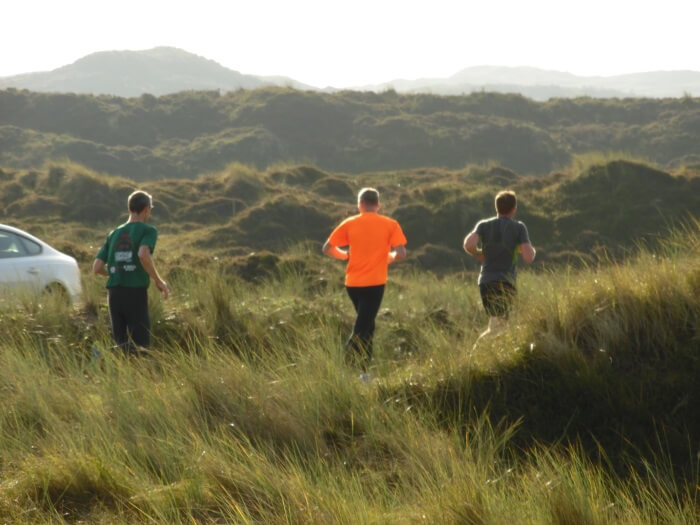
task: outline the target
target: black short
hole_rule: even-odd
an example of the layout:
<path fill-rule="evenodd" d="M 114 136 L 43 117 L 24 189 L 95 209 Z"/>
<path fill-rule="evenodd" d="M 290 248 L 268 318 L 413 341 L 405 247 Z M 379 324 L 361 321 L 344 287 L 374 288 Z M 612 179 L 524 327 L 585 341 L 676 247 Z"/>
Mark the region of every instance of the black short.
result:
<path fill-rule="evenodd" d="M 514 286 L 507 282 L 487 282 L 479 285 L 482 302 L 487 314 L 491 317 L 507 317 L 511 308 L 513 300 L 516 294 L 516 290 Z"/>
<path fill-rule="evenodd" d="M 148 348 L 150 344 L 150 318 L 148 308 L 148 301 L 147 288 L 113 287 L 108 289 L 108 302 L 113 336 L 118 346 L 128 352 L 134 351 L 134 346 Z"/>

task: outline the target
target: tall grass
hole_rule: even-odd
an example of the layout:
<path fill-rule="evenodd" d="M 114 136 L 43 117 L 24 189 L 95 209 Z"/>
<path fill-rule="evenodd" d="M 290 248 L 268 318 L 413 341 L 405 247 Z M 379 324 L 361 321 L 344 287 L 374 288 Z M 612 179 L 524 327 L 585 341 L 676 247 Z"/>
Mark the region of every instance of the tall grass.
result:
<path fill-rule="evenodd" d="M 155 342 L 151 357 L 128 359 L 111 350 L 102 282 L 87 276 L 84 303 L 72 310 L 43 299 L 0 310 L 0 390 L 4 395 L 0 420 L 0 515 L 6 522 L 287 523 L 696 523 L 700 517 L 698 439 L 700 280 L 697 223 L 655 252 L 648 250 L 628 262 L 575 271 L 522 275 L 517 308 L 506 332 L 470 350 L 485 321 L 474 283 L 455 276 L 440 279 L 417 271 L 394 272 L 379 319 L 372 383 L 364 384 L 342 363 L 342 345 L 353 320 L 350 304 L 335 274 L 322 286 L 317 276 L 293 267 L 256 285 L 241 281 L 214 264 L 170 275 L 175 297 L 167 303 L 151 296 Z"/>

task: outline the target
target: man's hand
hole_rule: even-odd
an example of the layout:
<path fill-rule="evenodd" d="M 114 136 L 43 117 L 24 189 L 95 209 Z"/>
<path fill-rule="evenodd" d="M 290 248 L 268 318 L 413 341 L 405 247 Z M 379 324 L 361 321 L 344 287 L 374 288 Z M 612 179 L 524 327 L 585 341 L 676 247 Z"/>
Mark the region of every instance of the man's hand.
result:
<path fill-rule="evenodd" d="M 170 293 L 170 289 L 168 284 L 165 281 L 159 280 L 155 282 L 158 289 L 161 293 L 164 300 L 168 299 Z"/>
<path fill-rule="evenodd" d="M 106 269 L 106 262 L 98 258 L 96 258 L 93 263 L 93 265 L 92 270 L 94 274 L 99 275 L 107 276 L 109 275 Z"/>
<path fill-rule="evenodd" d="M 465 251 L 474 257 L 478 262 L 483 264 L 485 260 L 485 257 L 483 253 L 483 250 L 478 248 L 478 244 L 480 239 L 479 235 L 475 232 L 471 232 L 464 240 L 464 247 Z"/>
<path fill-rule="evenodd" d="M 529 243 L 523 243 L 519 246 L 519 250 L 521 254 L 524 261 L 528 264 L 532 264 L 536 256 L 536 252 L 533 246 Z"/>
<path fill-rule="evenodd" d="M 349 260 L 349 254 L 348 252 L 330 244 L 327 240 L 323 246 L 322 250 L 324 254 L 337 259 L 342 260 Z"/>
<path fill-rule="evenodd" d="M 400 245 L 395 247 L 388 255 L 388 262 L 389 264 L 400 261 L 405 260 L 407 256 L 406 249 L 404 245 Z"/>

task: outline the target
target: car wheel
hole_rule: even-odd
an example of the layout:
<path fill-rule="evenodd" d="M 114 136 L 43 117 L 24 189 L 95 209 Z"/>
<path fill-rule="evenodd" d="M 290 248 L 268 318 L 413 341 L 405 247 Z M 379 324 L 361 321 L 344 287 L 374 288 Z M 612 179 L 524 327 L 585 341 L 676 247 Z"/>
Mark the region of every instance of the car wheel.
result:
<path fill-rule="evenodd" d="M 53 299 L 62 304 L 70 305 L 71 299 L 68 291 L 62 284 L 55 282 L 56 283 L 51 283 L 45 287 L 44 292 L 44 296 Z"/>

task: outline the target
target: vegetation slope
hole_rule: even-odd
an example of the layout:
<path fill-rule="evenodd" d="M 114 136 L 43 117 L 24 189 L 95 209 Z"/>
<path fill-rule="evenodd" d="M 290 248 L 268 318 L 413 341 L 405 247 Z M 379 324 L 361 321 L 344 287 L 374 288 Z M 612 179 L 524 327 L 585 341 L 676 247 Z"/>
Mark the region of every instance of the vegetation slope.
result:
<path fill-rule="evenodd" d="M 700 135 L 700 99 L 688 97 L 677 99 L 553 99 L 542 104 L 518 95 L 476 93 L 466 96 L 400 95 L 391 90 L 383 93 L 341 92 L 330 94 L 299 91 L 286 88 L 267 88 L 222 94 L 217 91 L 186 92 L 158 97 L 146 95 L 136 98 L 66 94 L 43 94 L 8 89 L 0 91 L 0 164 L 31 169 L 50 159 L 66 158 L 94 169 L 138 180 L 187 177 L 220 170 L 235 161 L 266 169 L 273 163 L 293 161 L 313 164 L 325 170 L 357 173 L 438 166 L 461 170 L 468 164 L 494 162 L 523 174 L 543 174 L 568 164 L 574 155 L 596 151 L 621 151 L 666 166 L 698 163 Z"/>
<path fill-rule="evenodd" d="M 700 423 L 695 412 L 700 400 L 700 252 L 697 201 L 699 177 L 692 168 L 669 171 L 633 159 L 588 155 L 549 175 L 525 177 L 493 164 L 452 170 L 435 168 L 347 175 L 307 166 L 277 165 L 263 171 L 238 164 L 194 180 L 170 179 L 142 183 L 157 198 L 153 218 L 161 234 L 155 259 L 175 292 L 167 303 L 151 295 L 154 347 L 149 357 L 127 360 L 111 349 L 103 280 L 89 274 L 89 266 L 108 229 L 124 218 L 125 199 L 138 183 L 67 162 L 49 163 L 40 169 L 4 168 L 0 173 L 0 222 L 20 225 L 79 258 L 84 277 L 84 300 L 70 309 L 50 295 L 0 304 L 0 479 L 0 516 L 5 522 L 178 523 L 697 523 L 700 519 Z M 393 268 L 378 326 L 372 383 L 362 383 L 342 360 L 342 345 L 354 319 L 342 286 L 342 263 L 321 257 L 317 248 L 335 222 L 352 213 L 356 189 L 366 184 L 380 187 L 386 212 L 402 220 L 409 240 L 410 264 Z M 479 302 L 473 263 L 460 254 L 461 239 L 479 217 L 491 214 L 494 191 L 508 185 L 522 197 L 520 211 L 545 265 L 520 275 L 519 300 L 507 331 L 474 349 L 472 344 L 487 321 Z"/>
<path fill-rule="evenodd" d="M 167 303 L 151 296 L 155 344 L 150 358 L 126 359 L 111 351 L 102 279 L 86 274 L 84 303 L 71 310 L 47 297 L 0 308 L 0 388 L 4 394 L 0 423 L 0 517 L 11 523 L 454 523 L 594 524 L 603 523 L 697 523 L 699 519 L 700 367 L 700 226 L 694 221 L 684 231 L 666 237 L 662 249 L 644 250 L 625 262 L 593 268 L 521 275 L 519 302 L 506 332 L 473 350 L 472 345 L 485 320 L 473 280 L 454 275 L 439 279 L 425 271 L 393 271 L 378 325 L 374 381 L 365 385 L 342 362 L 341 347 L 353 320 L 341 283 L 341 265 L 324 259 L 314 273 L 291 263 L 253 285 L 243 280 L 221 259 L 183 266 L 189 246 L 181 246 L 178 257 L 155 253 L 175 293 Z M 78 227 L 63 233 L 78 244 L 86 233 Z M 296 256 L 321 259 L 297 247 Z"/>
<path fill-rule="evenodd" d="M 277 165 L 263 172 L 236 163 L 219 172 L 193 180 L 160 180 L 141 184 L 155 196 L 154 224 L 159 227 L 166 257 L 172 247 L 188 246 L 185 256 L 192 261 L 216 256 L 246 268 L 251 264 L 274 265 L 280 254 L 299 244 L 310 242 L 320 245 L 337 222 L 356 212 L 356 192 L 363 186 L 376 186 L 382 194 L 384 212 L 399 220 L 409 240 L 410 265 L 441 273 L 460 270 L 475 271 L 475 262 L 462 251 L 462 240 L 479 219 L 494 215 L 493 197 L 500 188 L 513 187 L 519 195 L 518 217 L 528 225 L 533 242 L 539 250 L 538 264 L 549 265 L 555 262 L 591 265 L 606 257 L 621 257 L 639 242 L 656 240 L 674 226 L 697 216 L 700 190 L 698 171 L 686 169 L 668 172 L 633 159 L 590 155 L 579 158 L 565 170 L 540 177 L 523 177 L 507 169 L 494 166 L 469 166 L 463 170 L 425 169 L 351 175 L 325 172 L 311 166 Z M 137 186 L 135 182 L 98 173 L 73 163 L 50 163 L 40 170 L 0 169 L 0 219 L 59 241 L 66 230 L 64 249 L 87 261 L 105 234 L 123 218 L 127 195 Z M 68 239 L 75 227 L 85 234 L 78 244 Z"/>

